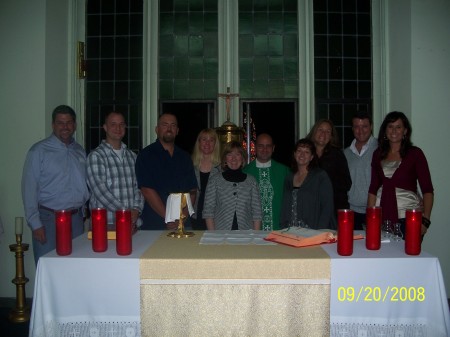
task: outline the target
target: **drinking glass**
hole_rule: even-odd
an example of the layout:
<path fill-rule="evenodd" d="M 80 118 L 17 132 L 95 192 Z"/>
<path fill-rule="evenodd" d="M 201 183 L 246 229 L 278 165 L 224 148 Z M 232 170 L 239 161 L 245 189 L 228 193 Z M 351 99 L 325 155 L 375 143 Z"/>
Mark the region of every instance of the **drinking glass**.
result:
<path fill-rule="evenodd" d="M 382 238 L 385 239 L 390 239 L 392 236 L 393 229 L 392 222 L 389 220 L 384 220 L 382 224 Z"/>
<path fill-rule="evenodd" d="M 403 234 L 401 230 L 401 224 L 399 223 L 395 223 L 393 226 L 393 232 L 394 240 L 398 242 L 402 241 L 403 237 Z"/>

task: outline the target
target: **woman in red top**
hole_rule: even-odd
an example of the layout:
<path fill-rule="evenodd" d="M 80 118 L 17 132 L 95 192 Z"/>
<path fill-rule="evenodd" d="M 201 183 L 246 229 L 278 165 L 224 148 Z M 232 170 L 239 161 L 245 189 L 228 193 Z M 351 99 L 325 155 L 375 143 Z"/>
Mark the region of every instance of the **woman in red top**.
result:
<path fill-rule="evenodd" d="M 411 139 L 412 128 L 406 116 L 401 112 L 393 111 L 386 116 L 380 128 L 378 137 L 379 147 L 373 154 L 372 165 L 371 183 L 369 188 L 368 201 L 368 207 L 377 205 L 382 206 L 383 220 L 389 220 L 393 223 L 400 223 L 404 234 L 404 227 L 405 209 L 422 208 L 423 213 L 422 230 L 422 235 L 425 234 L 430 224 L 430 217 L 434 199 L 433 188 L 429 168 L 425 156 L 420 148 L 413 146 Z M 417 181 L 419 184 L 422 196 L 417 191 Z"/>

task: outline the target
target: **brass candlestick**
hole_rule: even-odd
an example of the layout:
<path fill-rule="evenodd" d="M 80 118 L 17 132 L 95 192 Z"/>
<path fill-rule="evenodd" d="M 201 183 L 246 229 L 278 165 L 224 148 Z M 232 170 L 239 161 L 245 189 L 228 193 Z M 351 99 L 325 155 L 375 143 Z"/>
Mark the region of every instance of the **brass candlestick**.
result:
<path fill-rule="evenodd" d="M 22 244 L 22 234 L 16 234 L 16 244 L 9 245 L 10 251 L 15 252 L 16 264 L 16 277 L 12 281 L 16 286 L 16 306 L 10 311 L 8 319 L 12 322 L 17 323 L 21 323 L 29 321 L 30 317 L 30 308 L 26 305 L 25 286 L 29 279 L 25 277 L 24 270 L 24 252 L 28 250 L 30 244 Z"/>
<path fill-rule="evenodd" d="M 171 232 L 166 236 L 177 238 L 184 238 L 191 237 L 195 235 L 193 232 L 185 232 L 184 229 L 184 221 L 186 217 L 183 213 L 183 209 L 187 206 L 187 202 L 186 197 L 184 193 L 181 194 L 180 209 L 180 213 L 178 227 L 176 231 Z"/>

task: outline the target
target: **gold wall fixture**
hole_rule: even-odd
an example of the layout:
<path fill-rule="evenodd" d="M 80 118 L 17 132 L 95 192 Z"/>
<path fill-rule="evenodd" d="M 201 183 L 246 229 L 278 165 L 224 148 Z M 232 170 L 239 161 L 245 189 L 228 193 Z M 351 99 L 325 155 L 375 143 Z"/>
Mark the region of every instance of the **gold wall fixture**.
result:
<path fill-rule="evenodd" d="M 77 50 L 77 54 L 78 74 L 78 79 L 82 79 L 86 78 L 86 70 L 85 51 L 85 43 L 81 41 L 78 41 Z"/>
<path fill-rule="evenodd" d="M 245 132 L 243 128 L 236 126 L 234 123 L 227 121 L 220 127 L 215 128 L 219 138 L 222 147 L 227 143 L 231 142 L 232 141 L 237 141 L 241 143 L 243 142 Z"/>
<path fill-rule="evenodd" d="M 219 93 L 217 97 L 225 99 L 226 105 L 226 111 L 227 119 L 221 127 L 217 127 L 216 131 L 218 134 L 220 142 L 222 147 L 227 143 L 233 141 L 237 141 L 241 143 L 243 142 L 243 137 L 245 132 L 243 128 L 237 126 L 230 121 L 231 100 L 237 97 L 239 97 L 239 93 L 230 93 L 230 87 L 227 87 L 227 93 Z"/>

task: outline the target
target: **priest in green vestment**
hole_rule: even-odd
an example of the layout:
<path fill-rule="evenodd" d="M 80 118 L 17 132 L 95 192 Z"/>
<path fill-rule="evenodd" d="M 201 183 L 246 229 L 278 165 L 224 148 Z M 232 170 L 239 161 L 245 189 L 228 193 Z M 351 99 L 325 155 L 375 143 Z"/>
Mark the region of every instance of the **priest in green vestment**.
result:
<path fill-rule="evenodd" d="M 244 167 L 243 171 L 255 177 L 258 183 L 261 197 L 261 204 L 263 216 L 261 229 L 269 231 L 280 229 L 280 216 L 283 191 L 283 186 L 285 177 L 290 171 L 288 167 L 272 159 L 272 155 L 275 148 L 272 137 L 268 134 L 264 133 L 258 136 L 255 143 L 256 153 L 256 159 Z"/>

